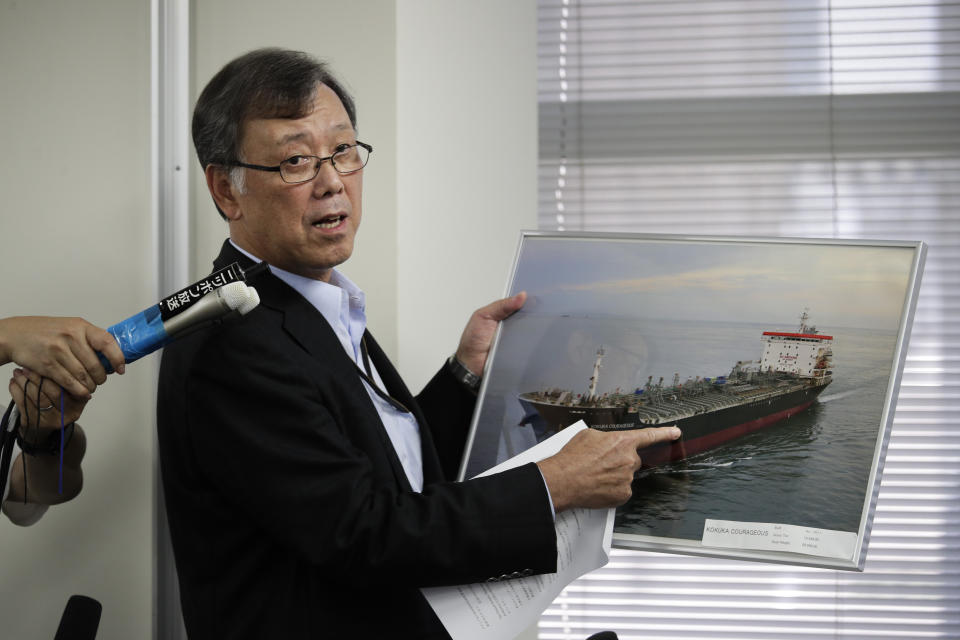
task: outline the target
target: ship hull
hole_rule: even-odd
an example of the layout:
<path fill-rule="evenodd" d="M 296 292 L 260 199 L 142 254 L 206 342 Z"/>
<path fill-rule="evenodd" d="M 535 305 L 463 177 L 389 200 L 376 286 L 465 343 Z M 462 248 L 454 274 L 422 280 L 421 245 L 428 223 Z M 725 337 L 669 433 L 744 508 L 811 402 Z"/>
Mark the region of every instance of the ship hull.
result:
<path fill-rule="evenodd" d="M 590 427 L 605 431 L 637 429 L 655 426 L 677 425 L 683 433 L 680 440 L 639 450 L 644 467 L 656 466 L 683 459 L 713 448 L 732 440 L 775 424 L 809 408 L 827 385 L 805 385 L 800 385 L 782 394 L 691 415 L 673 417 L 665 415 L 654 423 L 641 423 L 638 416 L 621 407 L 599 407 L 566 406 L 535 401 L 526 393 L 519 398 L 525 409 L 533 409 L 546 423 L 548 432 L 554 432 L 582 419 Z"/>

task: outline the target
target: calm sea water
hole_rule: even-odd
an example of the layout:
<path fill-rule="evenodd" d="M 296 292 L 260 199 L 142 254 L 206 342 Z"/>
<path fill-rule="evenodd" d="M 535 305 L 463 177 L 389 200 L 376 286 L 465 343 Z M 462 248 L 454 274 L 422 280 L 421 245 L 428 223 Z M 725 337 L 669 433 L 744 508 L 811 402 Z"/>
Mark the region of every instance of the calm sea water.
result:
<path fill-rule="evenodd" d="M 617 512 L 615 532 L 700 540 L 705 518 L 750 522 L 773 522 L 857 532 L 861 521 L 897 334 L 859 329 L 821 327 L 822 331 L 834 337 L 834 381 L 809 410 L 765 429 L 684 461 L 642 472 L 634 483 L 634 498 Z M 758 324 L 692 323 L 597 317 L 547 317 L 521 313 L 505 324 L 493 365 L 493 374 L 476 419 L 476 434 L 465 475 L 470 477 L 534 444 L 537 438 L 529 426 L 517 426 L 524 416 L 516 394 L 546 387 L 561 387 L 585 393 L 599 346 L 605 350 L 598 386 L 600 392 L 641 388 L 650 375 L 670 383 L 677 372 L 682 382 L 689 377 L 727 375 L 737 360 L 757 360 L 762 352 L 761 331 L 796 329 Z"/>

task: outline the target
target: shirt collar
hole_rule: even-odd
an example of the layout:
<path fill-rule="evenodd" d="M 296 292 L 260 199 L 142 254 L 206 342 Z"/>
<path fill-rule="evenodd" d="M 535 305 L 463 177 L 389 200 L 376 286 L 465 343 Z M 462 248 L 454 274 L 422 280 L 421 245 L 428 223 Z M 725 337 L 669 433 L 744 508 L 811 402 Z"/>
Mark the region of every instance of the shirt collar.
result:
<path fill-rule="evenodd" d="M 329 283 L 292 273 L 271 265 L 270 271 L 297 291 L 305 298 L 320 312 L 341 338 L 346 338 L 341 334 L 345 330 L 348 334 L 352 349 L 347 350 L 354 358 L 359 349 L 359 343 L 365 329 L 366 320 L 365 311 L 365 293 L 346 276 L 336 269 L 331 269 L 331 277 Z M 256 262 L 262 262 L 259 258 L 234 243 L 231 238 L 230 243 L 239 251 Z"/>

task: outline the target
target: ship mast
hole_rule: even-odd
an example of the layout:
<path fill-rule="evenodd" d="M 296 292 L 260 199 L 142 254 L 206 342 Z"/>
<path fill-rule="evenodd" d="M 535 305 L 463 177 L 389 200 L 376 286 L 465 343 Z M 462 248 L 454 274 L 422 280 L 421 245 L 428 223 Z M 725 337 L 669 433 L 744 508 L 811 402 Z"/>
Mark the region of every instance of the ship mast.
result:
<path fill-rule="evenodd" d="M 808 309 L 805 308 L 800 317 L 800 322 L 799 333 L 804 334 L 808 333 L 809 330 L 807 326 L 806 322 L 809 318 Z"/>
<path fill-rule="evenodd" d="M 590 385 L 588 394 L 588 398 L 592 399 L 596 397 L 596 390 L 599 373 L 601 366 L 601 362 L 605 353 L 602 346 L 597 350 L 597 357 L 594 366 L 593 373 L 590 379 Z"/>

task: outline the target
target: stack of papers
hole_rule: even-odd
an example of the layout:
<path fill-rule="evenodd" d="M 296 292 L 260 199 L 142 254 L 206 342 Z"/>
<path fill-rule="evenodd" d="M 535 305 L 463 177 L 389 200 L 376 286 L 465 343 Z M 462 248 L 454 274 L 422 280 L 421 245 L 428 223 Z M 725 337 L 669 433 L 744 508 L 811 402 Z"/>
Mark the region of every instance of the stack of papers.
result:
<path fill-rule="evenodd" d="M 615 509 L 573 509 L 558 514 L 556 520 L 558 559 L 556 573 L 492 582 L 421 589 L 427 600 L 454 640 L 501 640 L 515 637 L 536 622 L 541 614 L 569 583 L 584 574 L 607 564 L 610 555 Z M 519 455 L 485 472 L 481 476 L 496 473 L 531 462 L 537 462 L 555 454 L 580 430 L 588 427 L 581 420 Z"/>

